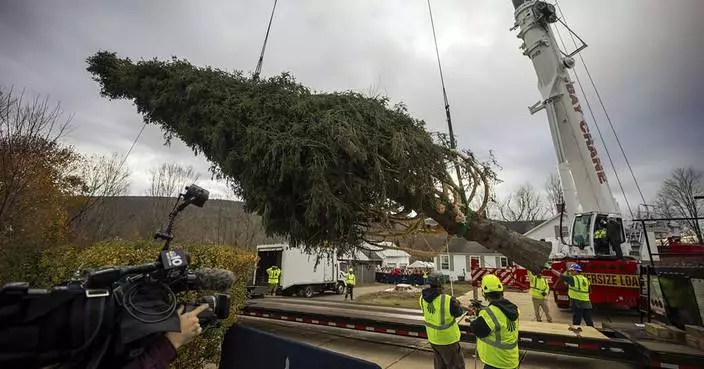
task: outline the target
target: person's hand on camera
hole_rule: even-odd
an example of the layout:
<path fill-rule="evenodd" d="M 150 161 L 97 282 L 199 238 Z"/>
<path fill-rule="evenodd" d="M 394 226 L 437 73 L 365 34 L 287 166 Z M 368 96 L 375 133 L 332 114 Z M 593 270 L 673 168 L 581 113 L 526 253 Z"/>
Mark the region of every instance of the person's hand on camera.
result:
<path fill-rule="evenodd" d="M 180 322 L 180 332 L 170 332 L 166 333 L 166 337 L 177 350 L 182 346 L 189 343 L 203 331 L 199 323 L 198 314 L 199 314 L 209 308 L 209 304 L 203 304 L 188 313 L 183 313 L 185 307 L 181 306 L 178 311 Z"/>

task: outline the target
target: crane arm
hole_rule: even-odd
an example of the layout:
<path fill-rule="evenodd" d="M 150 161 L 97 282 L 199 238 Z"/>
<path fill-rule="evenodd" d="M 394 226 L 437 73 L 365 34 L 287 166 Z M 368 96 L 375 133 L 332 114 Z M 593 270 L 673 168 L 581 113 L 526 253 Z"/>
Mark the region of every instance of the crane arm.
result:
<path fill-rule="evenodd" d="M 538 77 L 538 86 L 542 99 L 530 108 L 531 114 L 546 109 L 557 158 L 560 177 L 565 197 L 566 211 L 571 216 L 577 212 L 585 212 L 618 213 L 618 209 L 607 180 L 606 173 L 587 122 L 584 118 L 583 111 L 568 71 L 574 64 L 572 56 L 586 45 L 567 56 L 558 46 L 550 24 L 558 20 L 554 6 L 543 1 L 527 0 L 512 0 L 515 10 L 516 23 L 513 27 L 519 29 L 518 37 L 523 40 L 521 47 L 523 54 L 530 58 Z"/>

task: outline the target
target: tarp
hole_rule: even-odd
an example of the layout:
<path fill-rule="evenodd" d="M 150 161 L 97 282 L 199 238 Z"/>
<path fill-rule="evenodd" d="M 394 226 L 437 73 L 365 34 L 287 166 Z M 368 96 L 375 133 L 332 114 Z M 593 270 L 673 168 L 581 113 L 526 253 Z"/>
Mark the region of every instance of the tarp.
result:
<path fill-rule="evenodd" d="M 420 261 L 418 260 L 407 266 L 407 268 L 434 268 L 434 264 L 430 262 Z"/>
<path fill-rule="evenodd" d="M 280 337 L 249 327 L 238 324 L 227 330 L 222 346 L 220 369 L 327 369 L 331 368 L 338 369 L 382 369 L 377 364 L 288 339 Z"/>

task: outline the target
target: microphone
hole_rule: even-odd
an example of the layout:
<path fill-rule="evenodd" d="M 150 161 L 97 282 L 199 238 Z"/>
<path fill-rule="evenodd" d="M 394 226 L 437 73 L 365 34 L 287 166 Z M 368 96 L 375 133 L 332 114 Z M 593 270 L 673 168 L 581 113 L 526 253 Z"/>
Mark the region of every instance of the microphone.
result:
<path fill-rule="evenodd" d="M 237 279 L 231 271 L 217 268 L 200 268 L 198 269 L 194 269 L 191 273 L 195 276 L 191 282 L 191 286 L 197 289 L 208 290 L 223 292 L 228 292 Z"/>

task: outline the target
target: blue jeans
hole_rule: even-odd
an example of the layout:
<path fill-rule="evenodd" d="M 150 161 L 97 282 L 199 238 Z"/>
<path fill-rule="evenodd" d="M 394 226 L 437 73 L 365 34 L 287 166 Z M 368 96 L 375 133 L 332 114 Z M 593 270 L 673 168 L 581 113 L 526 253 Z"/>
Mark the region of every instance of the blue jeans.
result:
<path fill-rule="evenodd" d="M 594 326 L 593 321 L 591 315 L 591 309 L 580 308 L 573 306 L 572 308 L 573 312 L 573 316 L 572 323 L 577 326 L 581 324 L 582 317 L 588 326 Z"/>

